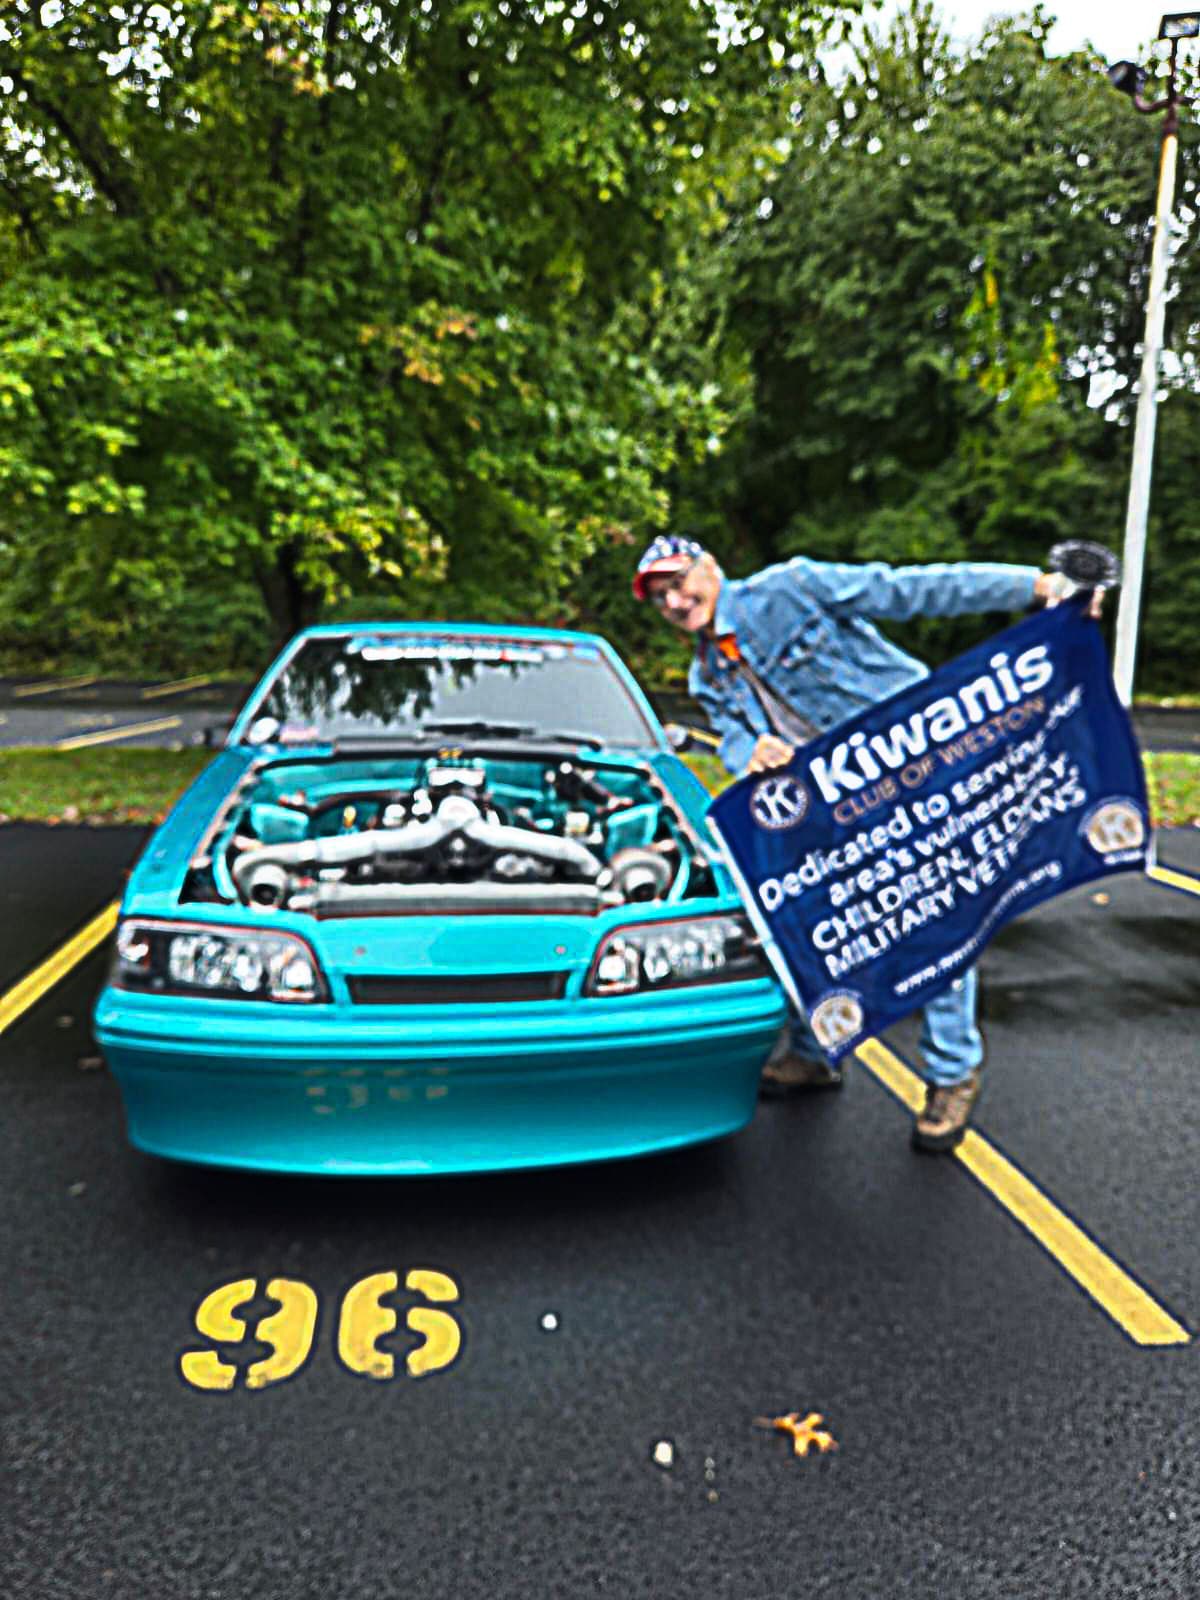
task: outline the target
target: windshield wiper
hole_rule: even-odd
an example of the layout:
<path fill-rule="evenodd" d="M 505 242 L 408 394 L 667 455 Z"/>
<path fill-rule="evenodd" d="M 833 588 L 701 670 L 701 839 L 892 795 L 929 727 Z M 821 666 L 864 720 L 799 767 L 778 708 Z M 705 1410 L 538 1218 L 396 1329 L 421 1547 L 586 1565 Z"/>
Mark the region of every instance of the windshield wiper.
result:
<path fill-rule="evenodd" d="M 384 730 L 371 734 L 341 735 L 333 741 L 334 754 L 386 754 L 408 746 L 424 747 L 439 739 L 492 740 L 511 743 L 560 747 L 567 745 L 605 749 L 605 740 L 596 734 L 575 730 L 548 730 L 529 724 L 494 722 L 478 719 L 429 721 L 403 732 Z"/>
<path fill-rule="evenodd" d="M 424 721 L 419 726 L 419 731 L 424 732 L 503 737 L 523 737 L 538 731 L 534 725 L 509 722 L 495 722 L 483 719 L 445 719 Z"/>
<path fill-rule="evenodd" d="M 533 724 L 522 724 L 469 719 L 449 720 L 424 721 L 420 726 L 420 731 L 480 737 L 494 737 L 536 740 L 540 742 L 581 744 L 603 749 L 604 740 L 595 734 L 574 730 L 545 729 Z"/>
<path fill-rule="evenodd" d="M 604 749 L 606 741 L 596 734 L 575 730 L 540 730 L 540 736 L 550 741 L 587 745 L 597 749 Z"/>

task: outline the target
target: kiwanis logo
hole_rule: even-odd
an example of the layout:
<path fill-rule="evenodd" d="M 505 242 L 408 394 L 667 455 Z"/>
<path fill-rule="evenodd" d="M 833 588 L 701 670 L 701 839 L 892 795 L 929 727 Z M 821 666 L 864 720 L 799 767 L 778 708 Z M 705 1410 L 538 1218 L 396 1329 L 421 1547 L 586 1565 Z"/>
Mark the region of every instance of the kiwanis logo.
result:
<path fill-rule="evenodd" d="M 752 791 L 750 798 L 750 809 L 754 820 L 759 827 L 773 831 L 791 828 L 801 823 L 809 811 L 809 792 L 800 780 L 789 774 L 770 776 L 759 782 Z"/>
<path fill-rule="evenodd" d="M 864 1015 L 858 995 L 850 992 L 840 991 L 826 997 L 813 1010 L 809 1020 L 819 1043 L 827 1050 L 835 1049 L 852 1039 L 861 1032 L 864 1024 Z"/>
<path fill-rule="evenodd" d="M 1087 841 L 1098 854 L 1105 856 L 1128 850 L 1137 850 L 1145 843 L 1146 831 L 1141 814 L 1136 806 L 1125 800 L 1106 801 L 1092 810 L 1085 819 L 1083 827 Z"/>

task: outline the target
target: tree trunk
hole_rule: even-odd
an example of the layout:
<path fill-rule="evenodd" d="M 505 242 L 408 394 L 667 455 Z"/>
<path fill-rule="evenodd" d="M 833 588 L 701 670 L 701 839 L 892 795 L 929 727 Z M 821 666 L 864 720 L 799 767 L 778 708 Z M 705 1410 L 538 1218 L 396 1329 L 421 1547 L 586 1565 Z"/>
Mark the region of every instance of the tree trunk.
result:
<path fill-rule="evenodd" d="M 320 598 L 316 592 L 305 587 L 295 569 L 295 551 L 293 546 L 283 546 L 275 552 L 273 561 L 264 560 L 256 564 L 254 574 L 271 621 L 273 642 L 276 648 L 281 648 L 299 631 L 313 624 L 319 616 Z"/>

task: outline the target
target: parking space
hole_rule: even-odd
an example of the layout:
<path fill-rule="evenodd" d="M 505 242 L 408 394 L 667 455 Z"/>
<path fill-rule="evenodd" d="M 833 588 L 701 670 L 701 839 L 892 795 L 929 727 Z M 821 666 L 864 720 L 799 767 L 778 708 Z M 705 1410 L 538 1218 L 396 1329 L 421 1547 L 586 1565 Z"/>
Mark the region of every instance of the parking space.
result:
<path fill-rule="evenodd" d="M 1068 1214 L 1080 1220 L 1120 1260 L 1153 1285 L 1167 1305 L 1200 1319 L 1200 1198 L 1190 1168 L 1200 1147 L 1200 894 L 1124 874 L 1050 903 L 1042 913 L 1019 919 L 992 943 L 982 965 L 981 1007 L 993 1071 L 979 1119 L 995 1143 L 1047 1186 Z M 1200 830 L 1174 830 L 1160 837 L 1159 856 L 1185 882 L 1200 888 Z M 911 1020 L 894 1031 L 906 1056 L 915 1053 L 917 1025 Z"/>
<path fill-rule="evenodd" d="M 769 1596 L 1185 1596 L 1200 1565 L 1194 1329 L 1200 1321 L 1197 1073 L 1200 1055 L 1200 830 L 1164 837 L 1160 858 L 1182 884 L 1122 876 L 1047 904 L 1002 932 L 982 962 L 989 1079 L 979 1135 L 1181 1328 L 1182 1342 L 1141 1345 L 997 1199 L 995 1167 L 913 1155 L 885 1065 L 915 1060 L 915 1027 L 893 1029 L 882 1058 L 856 1066 L 845 1091 L 763 1105 L 746 1132 L 706 1148 L 611 1166 L 492 1178 L 379 1182 L 273 1179 L 174 1167 L 137 1155 L 125 1144 L 115 1083 L 96 1066 L 86 1019 L 108 957 L 98 945 L 1 1033 L 0 1202 L 5 1253 L 22 1285 L 22 1314 L 0 1324 L 0 1375 L 12 1526 L 9 1593 L 199 1597 L 243 1586 L 304 1596 L 358 1593 Z M 0 993 L 6 993 L 114 899 L 143 831 L 0 828 Z M 405 1372 L 405 1313 L 421 1296 L 401 1288 L 396 1374 L 385 1382 L 356 1375 L 338 1355 L 348 1290 L 376 1273 L 434 1269 L 454 1281 L 462 1348 L 445 1368 L 417 1377 Z M 264 1285 L 278 1277 L 309 1287 L 317 1310 L 309 1356 L 293 1377 L 258 1390 L 203 1391 L 180 1377 L 180 1353 L 214 1347 L 191 1320 L 210 1290 L 253 1278 L 245 1341 L 220 1349 L 237 1373 L 271 1354 Z M 801 1460 L 753 1418 L 809 1410 L 822 1413 L 839 1450 Z"/>

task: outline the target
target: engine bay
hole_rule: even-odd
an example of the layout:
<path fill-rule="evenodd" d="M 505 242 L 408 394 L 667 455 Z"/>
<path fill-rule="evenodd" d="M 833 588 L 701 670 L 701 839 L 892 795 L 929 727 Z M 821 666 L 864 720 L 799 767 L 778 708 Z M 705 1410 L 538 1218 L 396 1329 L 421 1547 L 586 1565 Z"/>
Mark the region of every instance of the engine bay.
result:
<path fill-rule="evenodd" d="M 566 912 L 590 914 L 631 903 L 688 899 L 716 892 L 708 851 L 677 803 L 651 769 L 642 765 L 562 756 L 481 756 L 442 750 L 438 754 L 365 759 L 277 760 L 256 764 L 226 800 L 191 865 L 183 896 L 326 917 L 459 912 Z"/>

